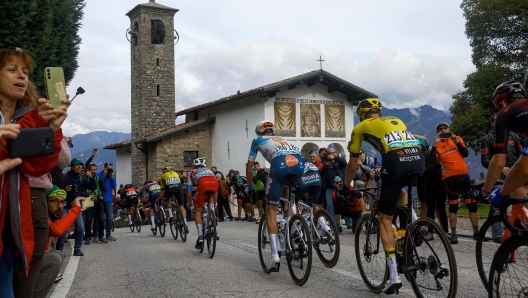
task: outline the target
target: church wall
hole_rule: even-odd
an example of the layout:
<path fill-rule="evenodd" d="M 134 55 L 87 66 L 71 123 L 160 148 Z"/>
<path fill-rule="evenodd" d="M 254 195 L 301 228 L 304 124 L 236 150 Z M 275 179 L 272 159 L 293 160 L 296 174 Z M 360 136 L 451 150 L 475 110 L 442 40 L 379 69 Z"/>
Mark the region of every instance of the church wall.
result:
<path fill-rule="evenodd" d="M 131 156 L 130 151 L 132 147 L 128 146 L 126 147 L 116 148 L 116 181 L 117 185 L 130 183 L 132 182 L 131 171 Z"/>
<path fill-rule="evenodd" d="M 150 179 L 161 176 L 164 165 L 160 168 L 157 167 L 156 162 L 158 154 L 157 149 L 159 143 L 160 145 L 160 142 L 151 142 L 153 143 L 148 143 L 147 148 L 148 152 L 147 169 L 147 178 Z"/>

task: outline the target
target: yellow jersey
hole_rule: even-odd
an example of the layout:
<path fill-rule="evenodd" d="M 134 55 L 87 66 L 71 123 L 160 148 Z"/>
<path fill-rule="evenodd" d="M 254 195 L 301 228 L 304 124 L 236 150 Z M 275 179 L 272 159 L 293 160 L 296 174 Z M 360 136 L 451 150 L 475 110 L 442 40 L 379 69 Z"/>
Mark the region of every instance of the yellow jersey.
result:
<path fill-rule="evenodd" d="M 175 171 L 171 171 L 164 173 L 160 178 L 160 185 L 161 189 L 165 189 L 168 185 L 169 187 L 181 183 L 179 177 L 178 173 L 174 172 Z"/>
<path fill-rule="evenodd" d="M 420 146 L 419 142 L 411 133 L 407 131 L 406 125 L 397 117 L 388 116 L 384 117 L 366 119 L 358 124 L 352 131 L 351 140 L 349 150 L 351 157 L 358 157 L 361 149 L 362 142 L 365 141 L 370 144 L 379 152 L 383 155 L 389 152 L 403 148 L 416 147 Z"/>

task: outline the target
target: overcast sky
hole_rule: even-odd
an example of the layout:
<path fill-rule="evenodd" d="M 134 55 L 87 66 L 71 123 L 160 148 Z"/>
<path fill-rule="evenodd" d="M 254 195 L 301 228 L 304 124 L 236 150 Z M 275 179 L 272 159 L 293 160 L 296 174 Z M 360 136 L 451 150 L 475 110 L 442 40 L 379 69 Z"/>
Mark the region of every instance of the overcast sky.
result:
<path fill-rule="evenodd" d="M 175 47 L 176 83 L 176 111 L 242 91 L 311 71 L 319 68 L 318 56 L 322 55 L 324 69 L 350 82 L 378 94 L 386 107 L 414 107 L 427 104 L 446 111 L 452 103 L 451 95 L 462 89 L 462 82 L 475 68 L 471 62 L 471 49 L 464 33 L 465 21 L 457 1 L 434 0 L 422 1 L 333 0 L 321 1 L 230 0 L 216 1 L 193 1 L 155 0 L 161 4 L 181 10 L 175 15 L 175 27 L 181 39 Z M 98 130 L 130 132 L 130 45 L 124 35 L 130 23 L 126 13 L 136 5 L 148 0 L 87 0 L 80 34 L 82 41 L 79 57 L 79 68 L 67 91 L 73 95 L 79 85 L 87 91 L 76 99 L 70 109 L 67 123 L 63 127 L 65 134 L 70 135 Z M 178 123 L 184 120 L 179 116 Z"/>

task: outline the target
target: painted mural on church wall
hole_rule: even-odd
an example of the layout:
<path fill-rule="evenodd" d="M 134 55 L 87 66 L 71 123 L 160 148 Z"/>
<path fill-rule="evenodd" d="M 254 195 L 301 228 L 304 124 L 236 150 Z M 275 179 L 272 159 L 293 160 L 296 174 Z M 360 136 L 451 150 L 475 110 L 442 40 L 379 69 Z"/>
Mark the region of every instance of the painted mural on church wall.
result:
<path fill-rule="evenodd" d="M 275 102 L 274 105 L 275 122 L 276 130 L 275 135 L 287 137 L 296 137 L 296 104 L 293 102 Z"/>
<path fill-rule="evenodd" d="M 325 105 L 325 134 L 326 138 L 346 138 L 345 125 L 345 105 Z"/>
<path fill-rule="evenodd" d="M 321 137 L 321 106 L 318 104 L 300 104 L 301 128 L 301 137 Z"/>

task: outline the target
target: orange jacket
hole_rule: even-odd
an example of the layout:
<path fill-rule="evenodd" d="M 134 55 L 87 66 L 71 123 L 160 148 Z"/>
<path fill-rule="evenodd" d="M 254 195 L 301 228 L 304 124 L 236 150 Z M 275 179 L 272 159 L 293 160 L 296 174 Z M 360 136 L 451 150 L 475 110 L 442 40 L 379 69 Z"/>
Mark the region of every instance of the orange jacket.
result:
<path fill-rule="evenodd" d="M 73 206 L 67 214 L 61 218 L 55 221 L 51 221 L 48 217 L 49 237 L 48 242 L 46 250 L 49 250 L 49 248 L 51 237 L 59 237 L 63 235 L 67 230 L 75 221 L 81 211 L 80 206 Z"/>
<path fill-rule="evenodd" d="M 461 175 L 466 174 L 470 174 L 464 158 L 468 156 L 468 150 L 461 137 L 457 136 L 459 142 L 458 146 L 452 139 L 444 139 L 438 143 L 436 147 L 433 147 L 431 151 L 430 158 L 438 160 L 442 166 L 442 181 L 449 177 Z"/>
<path fill-rule="evenodd" d="M 28 175 L 35 177 L 39 177 L 48 173 L 53 170 L 58 160 L 58 156 L 61 150 L 62 130 L 58 129 L 54 134 L 55 151 L 52 155 L 40 157 L 26 158 L 22 160 L 22 164 L 15 168 L 0 175 L 1 188 L 0 199 L 0 256 L 3 251 L 2 233 L 4 229 L 7 208 L 9 203 L 10 217 L 10 222 L 6 224 L 11 228 L 13 241 L 18 250 L 17 253 L 21 258 L 27 274 L 29 271 L 29 264 L 32 258 L 34 249 L 34 238 L 32 214 L 32 205 Z M 47 127 L 49 124 L 38 115 L 37 109 L 33 109 L 25 114 L 20 115 L 25 108 L 19 108 L 13 115 L 13 123 L 21 124 L 21 128 L 26 128 Z M 8 153 L 6 145 L 0 148 L 0 160 L 8 158 Z M 3 140 L 5 144 L 8 141 Z"/>

